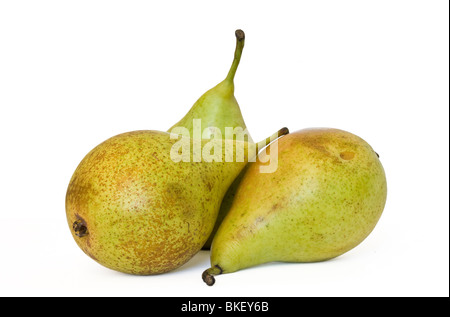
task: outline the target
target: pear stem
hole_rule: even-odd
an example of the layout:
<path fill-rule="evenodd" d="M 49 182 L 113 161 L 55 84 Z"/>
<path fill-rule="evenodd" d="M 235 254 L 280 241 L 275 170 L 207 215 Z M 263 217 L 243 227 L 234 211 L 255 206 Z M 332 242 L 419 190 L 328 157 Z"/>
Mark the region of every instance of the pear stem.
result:
<path fill-rule="evenodd" d="M 215 281 L 215 279 L 213 275 L 218 275 L 222 273 L 223 272 L 222 268 L 218 265 L 216 265 L 206 270 L 202 273 L 202 278 L 205 283 L 209 286 L 210 286 L 214 285 Z"/>
<path fill-rule="evenodd" d="M 289 129 L 286 127 L 284 127 L 269 137 L 257 143 L 256 148 L 258 154 L 261 149 L 262 149 L 278 138 L 284 135 L 289 134 Z"/>
<path fill-rule="evenodd" d="M 241 30 L 239 29 L 235 31 L 236 39 L 236 46 L 235 50 L 234 59 L 228 74 L 225 80 L 229 82 L 233 82 L 241 57 L 244 46 L 245 38 L 245 33 Z"/>

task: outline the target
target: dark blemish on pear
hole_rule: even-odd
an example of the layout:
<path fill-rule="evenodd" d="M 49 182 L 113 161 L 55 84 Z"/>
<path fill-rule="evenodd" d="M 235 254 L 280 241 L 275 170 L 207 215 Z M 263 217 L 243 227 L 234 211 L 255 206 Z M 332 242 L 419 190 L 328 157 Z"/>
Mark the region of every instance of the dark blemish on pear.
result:
<path fill-rule="evenodd" d="M 79 219 L 75 221 L 72 226 L 74 231 L 75 235 L 79 237 L 83 237 L 87 235 L 88 235 L 89 232 L 88 231 L 87 226 L 84 220 L 80 219 Z"/>

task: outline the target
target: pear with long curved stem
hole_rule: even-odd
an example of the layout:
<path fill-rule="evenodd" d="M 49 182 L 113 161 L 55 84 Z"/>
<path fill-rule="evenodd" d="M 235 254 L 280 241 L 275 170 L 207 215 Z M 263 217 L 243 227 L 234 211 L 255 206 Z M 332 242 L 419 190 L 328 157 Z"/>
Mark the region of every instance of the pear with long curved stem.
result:
<path fill-rule="evenodd" d="M 241 58 L 245 43 L 245 33 L 241 29 L 235 30 L 236 43 L 233 61 L 226 77 L 223 81 L 203 94 L 194 104 L 186 115 L 177 123 L 167 131 L 177 131 L 173 128 L 185 128 L 190 136 L 203 138 L 203 133 L 199 134 L 194 133 L 195 125 L 194 120 L 200 120 L 202 130 L 206 128 L 210 128 L 212 133 L 217 129 L 219 129 L 222 139 L 241 139 L 253 143 L 252 138 L 246 127 L 239 105 L 234 95 L 234 80 Z M 239 176 L 233 183 L 227 192 L 222 203 L 214 228 L 208 239 L 202 249 L 209 249 L 213 238 L 223 218 L 228 211 L 233 199 L 234 191 L 240 180 Z M 233 134 L 231 135 L 227 134 L 226 128 L 232 128 Z M 210 134 L 206 133 L 206 138 L 210 138 Z"/>

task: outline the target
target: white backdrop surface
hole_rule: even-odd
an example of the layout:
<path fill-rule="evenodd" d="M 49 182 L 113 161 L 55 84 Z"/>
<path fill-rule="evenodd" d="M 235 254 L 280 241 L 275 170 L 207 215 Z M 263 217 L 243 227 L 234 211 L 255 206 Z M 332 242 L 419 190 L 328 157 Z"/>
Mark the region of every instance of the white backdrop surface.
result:
<path fill-rule="evenodd" d="M 1 131 L 0 180 L 0 296 L 449 296 L 449 82 L 448 1 L 184 1 L 0 1 L 0 127 Z M 388 198 L 385 210 L 376 228 L 364 242 L 346 254 L 327 262 L 307 264 L 272 263 L 217 277 L 216 286 L 208 287 L 201 281 L 201 274 L 209 265 L 209 253 L 203 250 L 182 267 L 167 274 L 145 277 L 122 274 L 103 267 L 86 256 L 74 242 L 66 222 L 64 207 L 68 182 L 77 165 L 89 150 L 112 135 L 134 130 L 166 130 L 182 117 L 201 94 L 224 78 L 231 63 L 235 43 L 234 32 L 238 27 L 246 31 L 246 44 L 235 82 L 235 94 L 253 139 L 260 140 L 285 125 L 293 131 L 309 127 L 331 127 L 346 130 L 362 137 L 380 154 L 388 179 Z"/>

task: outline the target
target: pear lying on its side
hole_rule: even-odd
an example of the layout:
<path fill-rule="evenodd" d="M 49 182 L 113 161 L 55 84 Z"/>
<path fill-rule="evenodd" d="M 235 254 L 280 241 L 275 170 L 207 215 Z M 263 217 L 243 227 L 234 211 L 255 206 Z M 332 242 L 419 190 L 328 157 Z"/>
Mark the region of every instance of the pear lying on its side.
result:
<path fill-rule="evenodd" d="M 209 285 L 214 285 L 214 275 L 233 272 L 241 269 L 272 261 L 295 262 L 310 262 L 327 260 L 339 256 L 361 243 L 373 230 L 381 215 L 386 202 L 387 188 L 385 173 L 377 154 L 364 140 L 353 134 L 337 129 L 316 129 L 301 130 L 287 135 L 277 140 L 278 152 L 278 169 L 273 173 L 261 173 L 259 168 L 265 165 L 265 152 L 261 153 L 257 162 L 249 164 L 237 189 L 230 211 L 225 217 L 213 240 L 211 250 L 211 268 L 203 272 L 203 280 Z M 272 149 L 273 143 L 267 149 Z"/>

